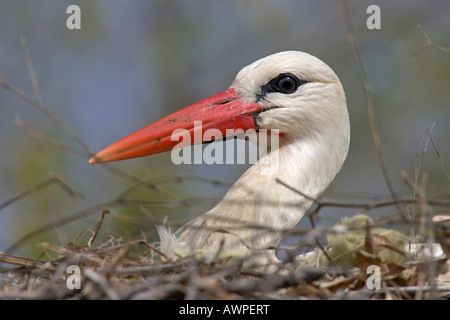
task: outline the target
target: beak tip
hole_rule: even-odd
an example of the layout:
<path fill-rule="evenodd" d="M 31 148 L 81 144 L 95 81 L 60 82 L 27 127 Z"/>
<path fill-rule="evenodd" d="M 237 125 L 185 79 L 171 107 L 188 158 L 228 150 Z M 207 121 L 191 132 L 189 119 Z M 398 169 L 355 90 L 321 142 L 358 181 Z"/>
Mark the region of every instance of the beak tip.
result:
<path fill-rule="evenodd" d="M 95 164 L 100 162 L 98 158 L 95 156 L 93 157 L 91 157 L 88 162 L 90 164 Z"/>

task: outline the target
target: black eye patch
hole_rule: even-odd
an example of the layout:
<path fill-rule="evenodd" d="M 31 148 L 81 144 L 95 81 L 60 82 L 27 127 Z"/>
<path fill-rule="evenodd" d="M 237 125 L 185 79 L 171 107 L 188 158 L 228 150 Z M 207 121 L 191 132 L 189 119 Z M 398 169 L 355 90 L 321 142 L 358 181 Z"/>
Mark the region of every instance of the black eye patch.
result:
<path fill-rule="evenodd" d="M 302 85 L 309 82 L 305 80 L 300 80 L 295 76 L 286 72 L 285 74 L 281 74 L 271 80 L 266 84 L 260 87 L 262 93 L 256 94 L 257 102 L 264 99 L 268 93 L 277 92 L 285 94 L 289 94 L 293 93 Z"/>

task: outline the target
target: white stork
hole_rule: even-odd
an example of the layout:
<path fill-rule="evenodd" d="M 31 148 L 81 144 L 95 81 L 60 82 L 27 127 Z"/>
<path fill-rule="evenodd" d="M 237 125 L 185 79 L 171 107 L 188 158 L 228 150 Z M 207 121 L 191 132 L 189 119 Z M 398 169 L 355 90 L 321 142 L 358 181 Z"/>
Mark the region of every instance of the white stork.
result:
<path fill-rule="evenodd" d="M 319 197 L 332 181 L 341 168 L 348 152 L 350 139 L 350 126 L 344 90 L 339 79 L 330 67 L 314 56 L 299 51 L 285 51 L 265 57 L 243 68 L 237 75 L 229 89 L 174 113 L 120 140 L 96 154 L 89 162 L 94 163 L 113 161 L 143 156 L 171 150 L 179 142 L 171 140 L 170 136 L 175 129 L 186 129 L 193 135 L 194 121 L 202 121 L 202 131 L 212 128 L 220 129 L 226 137 L 226 129 L 256 129 L 279 130 L 279 148 L 269 151 L 244 173 L 214 208 L 188 223 L 174 234 L 163 228 L 159 228 L 162 250 L 171 257 L 176 249 L 190 251 L 223 249 L 241 256 L 250 256 L 258 263 L 277 263 L 274 249 L 282 239 L 284 231 L 294 228 L 312 203 L 312 199 Z M 308 196 L 303 197 L 277 182 L 277 178 Z M 299 206 L 285 205 L 298 202 L 301 197 Z"/>

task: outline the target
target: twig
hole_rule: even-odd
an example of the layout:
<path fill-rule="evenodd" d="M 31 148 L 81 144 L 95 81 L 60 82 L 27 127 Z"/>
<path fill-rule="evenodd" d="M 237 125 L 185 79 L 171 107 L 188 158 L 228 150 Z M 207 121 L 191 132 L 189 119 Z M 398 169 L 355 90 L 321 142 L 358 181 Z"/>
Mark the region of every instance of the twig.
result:
<path fill-rule="evenodd" d="M 65 144 L 55 139 L 49 137 L 33 129 L 25 127 L 23 123 L 22 119 L 19 114 L 16 114 L 13 124 L 20 129 L 34 138 L 54 146 L 65 151 L 66 151 L 81 155 L 88 157 L 90 156 L 90 153 L 86 152 L 87 151 L 80 150 Z"/>
<path fill-rule="evenodd" d="M 36 98 L 39 103 L 39 104 L 43 105 L 43 102 L 39 87 L 35 70 L 32 61 L 30 53 L 28 47 L 26 39 L 23 35 L 22 37 L 21 35 L 20 40 L 25 57 L 25 59 L 28 71 L 29 72 L 32 84 L 36 97 Z"/>
<path fill-rule="evenodd" d="M 6 263 L 10 264 L 27 268 L 41 268 L 45 265 L 46 261 L 35 259 L 23 257 L 21 257 L 9 254 L 4 252 L 0 252 L 0 262 Z"/>
<path fill-rule="evenodd" d="M 0 210 L 1 210 L 15 202 L 37 191 L 45 188 L 50 185 L 54 184 L 54 178 L 50 178 L 29 188 L 2 203 L 0 203 Z"/>
<path fill-rule="evenodd" d="M 440 162 L 441 166 L 445 173 L 448 178 L 450 178 L 450 174 L 447 171 L 445 167 L 444 161 L 440 154 L 435 145 L 431 135 L 431 131 L 429 129 L 427 125 L 426 129 L 426 133 L 427 133 L 429 137 L 429 141 L 430 141 L 433 148 Z M 432 127 L 433 129 L 434 124 L 434 122 Z"/>
<path fill-rule="evenodd" d="M 316 214 L 321 208 L 326 207 L 354 208 L 359 209 L 363 209 L 367 211 L 383 207 L 396 205 L 400 204 L 407 205 L 405 204 L 417 203 L 419 199 L 413 198 L 406 198 L 402 200 L 389 200 L 379 201 L 368 203 L 354 203 L 350 202 L 342 203 L 340 202 L 326 201 L 315 199 L 294 188 L 277 178 L 276 177 L 276 181 L 294 192 L 295 192 L 311 201 L 317 205 L 311 214 Z M 446 206 L 450 205 L 450 201 L 445 201 L 433 200 L 429 199 L 429 204 L 437 204 Z M 289 205 L 296 205 L 294 202 Z"/>
<path fill-rule="evenodd" d="M 52 112 L 44 105 L 39 102 L 34 100 L 24 93 L 7 82 L 0 72 L 0 85 L 4 87 L 4 88 L 23 100 L 43 113 L 65 131 L 71 135 L 88 153 L 93 155 L 94 153 L 93 151 L 85 141 L 69 126 L 61 119 Z"/>
<path fill-rule="evenodd" d="M 120 300 L 120 297 L 115 290 L 113 290 L 108 281 L 98 273 L 90 268 L 86 268 L 85 270 L 84 268 L 84 276 L 95 284 L 96 284 L 98 288 L 102 290 L 105 294 L 108 297 L 113 300 Z"/>
<path fill-rule="evenodd" d="M 232 183 L 220 181 L 221 180 L 212 179 L 198 176 L 187 175 L 183 176 L 169 177 L 171 176 L 161 177 L 144 180 L 132 186 L 121 193 L 117 198 L 125 199 L 127 195 L 143 187 L 147 187 L 149 185 L 159 185 L 162 183 L 175 181 L 176 182 L 183 182 L 186 180 L 194 180 L 211 183 L 212 185 L 231 187 Z"/>
<path fill-rule="evenodd" d="M 287 184 L 278 178 L 276 178 L 275 181 L 290 190 L 300 195 L 306 199 L 312 201 L 312 202 L 320 205 L 322 203 L 318 199 L 311 197 L 303 192 Z"/>
<path fill-rule="evenodd" d="M 13 197 L 0 204 L 0 210 L 1 210 L 19 200 L 27 196 L 45 188 L 51 185 L 56 184 L 73 198 L 76 199 L 77 196 L 83 196 L 80 192 L 75 191 L 62 181 L 62 176 L 54 174 L 55 173 L 50 173 L 50 178 L 31 187 L 27 189 Z"/>
<path fill-rule="evenodd" d="M 62 175 L 58 175 L 51 172 L 49 174 L 58 186 L 64 191 L 72 198 L 77 201 L 77 197 L 85 197 L 85 195 L 80 192 L 76 191 L 64 182 L 63 181 L 63 177 Z"/>
<path fill-rule="evenodd" d="M 70 223 L 99 210 L 100 210 L 106 206 L 110 205 L 111 203 L 99 204 L 86 209 L 84 209 L 75 212 L 65 217 L 56 220 L 52 222 L 38 228 L 33 231 L 28 233 L 22 237 L 14 243 L 8 248 L 5 251 L 9 253 L 14 251 L 28 241 L 37 236 L 43 234 L 52 230 L 57 226 L 61 226 Z"/>
<path fill-rule="evenodd" d="M 142 240 L 138 243 L 141 243 L 145 245 L 152 251 L 156 253 L 162 257 L 167 261 L 171 261 L 171 259 L 165 254 L 155 246 L 147 242 L 147 241 Z"/>
<path fill-rule="evenodd" d="M 400 172 L 408 186 L 414 190 L 418 197 L 420 206 L 421 207 L 419 229 L 419 234 L 426 238 L 428 244 L 430 248 L 435 241 L 434 236 L 433 225 L 431 217 L 432 217 L 432 213 L 430 209 L 425 190 L 425 188 L 427 181 L 427 175 L 424 175 L 421 183 L 417 188 L 409 178 L 404 171 Z M 433 260 L 432 256 L 430 256 L 429 266 L 427 270 L 427 274 L 422 273 L 424 272 L 419 273 L 418 282 L 420 288 L 422 288 L 427 279 L 429 283 L 431 288 L 436 288 L 436 282 L 435 280 L 437 271 L 436 268 L 436 264 Z M 422 290 L 415 291 L 416 299 L 422 299 Z M 436 292 L 435 290 L 431 290 L 432 297 L 434 297 Z"/>
<path fill-rule="evenodd" d="M 386 183 L 390 193 L 397 204 L 396 205 L 400 211 L 399 199 L 390 178 L 387 167 L 380 136 L 376 120 L 372 90 L 367 77 L 361 57 L 352 23 L 348 4 L 346 0 L 342 0 L 347 28 L 349 33 L 348 38 L 352 46 L 354 55 L 356 60 L 359 73 L 364 89 L 368 112 L 369 121 L 374 142 L 383 174 Z"/>
<path fill-rule="evenodd" d="M 88 247 L 91 247 L 93 242 L 94 242 L 98 234 L 104 219 L 105 215 L 110 213 L 111 212 L 107 209 L 106 209 L 102 211 L 101 218 L 95 229 L 94 234 L 90 240 L 88 242 Z"/>
<path fill-rule="evenodd" d="M 411 55 L 408 57 L 411 58 L 415 56 L 421 52 L 428 48 L 434 48 L 438 49 L 447 53 L 450 53 L 450 48 L 440 46 L 433 43 L 430 38 L 420 25 L 417 26 L 417 27 L 423 35 L 424 36 L 427 43 L 424 47 L 421 48 Z"/>

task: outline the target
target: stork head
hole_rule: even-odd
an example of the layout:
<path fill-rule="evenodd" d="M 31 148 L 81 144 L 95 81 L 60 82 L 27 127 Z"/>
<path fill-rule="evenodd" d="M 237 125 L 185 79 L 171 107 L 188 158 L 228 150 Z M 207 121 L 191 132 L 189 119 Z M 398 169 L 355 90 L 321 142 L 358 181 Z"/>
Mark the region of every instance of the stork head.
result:
<path fill-rule="evenodd" d="M 195 121 L 202 121 L 202 131 L 213 128 L 221 131 L 227 137 L 227 129 L 241 129 L 245 131 L 249 129 L 278 129 L 282 136 L 304 139 L 327 132 L 333 134 L 337 129 L 348 141 L 349 131 L 349 123 L 344 91 L 338 78 L 331 68 L 314 56 L 299 51 L 285 51 L 265 57 L 243 68 L 237 75 L 229 89 L 178 111 L 120 140 L 96 154 L 89 162 L 94 163 L 120 160 L 154 154 L 170 150 L 179 143 L 170 137 L 176 129 L 185 129 L 194 137 Z M 199 141 L 192 140 L 192 144 L 214 140 L 206 137 Z"/>
<path fill-rule="evenodd" d="M 255 123 L 259 128 L 268 129 L 278 129 L 280 133 L 304 137 L 319 134 L 325 130 L 335 130 L 334 124 L 341 127 L 342 131 L 349 130 L 347 106 L 344 91 L 338 77 L 331 68 L 319 59 L 307 53 L 296 51 L 284 51 L 263 58 L 243 68 L 237 75 L 231 87 L 237 91 L 242 100 L 256 102 L 262 110 L 255 119 Z"/>

